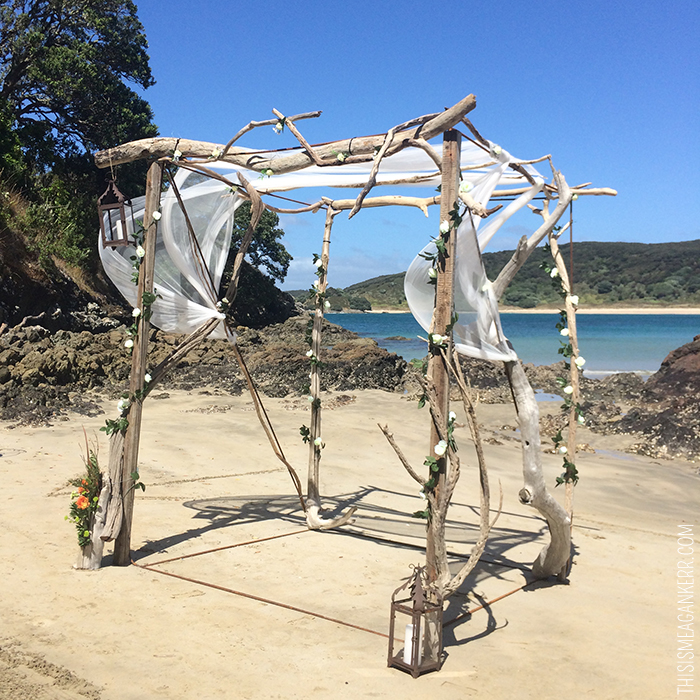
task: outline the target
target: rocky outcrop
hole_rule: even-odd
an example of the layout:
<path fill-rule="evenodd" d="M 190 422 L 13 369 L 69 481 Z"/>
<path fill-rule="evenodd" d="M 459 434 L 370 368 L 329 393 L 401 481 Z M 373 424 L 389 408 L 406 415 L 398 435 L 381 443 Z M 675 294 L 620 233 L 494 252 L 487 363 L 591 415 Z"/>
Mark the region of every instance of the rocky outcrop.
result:
<path fill-rule="evenodd" d="M 0 334 L 0 418 L 29 422 L 46 421 L 60 416 L 68 410 L 89 414 L 101 411 L 90 391 L 116 397 L 126 388 L 132 359 L 124 347 L 125 331 L 120 319 L 106 315 L 94 304 L 72 313 L 73 322 L 101 331 L 54 329 L 63 314 L 41 314 L 33 319 L 44 325 L 19 325 Z M 623 433 L 638 436 L 633 451 L 652 456 L 679 456 L 696 459 L 700 454 L 700 335 L 693 342 L 669 354 L 659 371 L 645 383 L 636 374 L 616 374 L 601 380 L 581 379 L 581 404 L 588 428 L 604 433 Z M 420 395 L 420 369 L 352 332 L 325 322 L 323 331 L 322 384 L 325 389 L 347 392 L 358 389 L 378 389 L 403 392 L 414 398 Z M 238 326 L 238 345 L 260 392 L 269 396 L 302 395 L 308 391 L 310 366 L 307 353 L 311 318 L 306 312 L 280 323 L 258 329 Z M 236 395 L 247 389 L 228 341 L 206 340 L 189 353 L 158 389 L 176 388 L 190 390 L 211 387 Z M 501 365 L 465 357 L 462 368 L 482 403 L 511 402 L 510 389 Z M 569 374 L 563 362 L 548 366 L 526 365 L 525 371 L 535 391 L 557 395 L 562 393 L 556 378 Z M 181 341 L 181 337 L 153 330 L 150 337 L 152 342 L 149 366 L 154 368 Z M 565 424 L 565 414 L 548 417 L 542 433 L 549 436 Z M 455 387 L 453 399 L 460 399 Z"/>
<path fill-rule="evenodd" d="M 671 457 L 680 456 L 690 459 L 700 459 L 700 336 L 696 336 L 691 342 L 673 351 L 664 359 L 659 370 L 645 384 L 638 401 L 617 423 L 616 432 L 634 433 L 641 439 L 633 448 L 636 452 L 656 457 Z"/>
<path fill-rule="evenodd" d="M 45 421 L 70 409 L 85 413 L 99 410 L 94 402 L 81 398 L 91 389 L 114 397 L 126 388 L 132 359 L 123 345 L 126 336 L 124 327 L 101 333 L 60 330 L 53 332 L 42 326 L 18 326 L 0 335 L 0 418 L 30 421 Z M 311 318 L 306 314 L 260 330 L 238 327 L 238 343 L 247 365 L 260 391 L 269 396 L 307 393 L 309 380 L 308 344 L 305 340 Z M 354 333 L 325 322 L 324 327 L 324 356 L 321 370 L 324 389 L 345 391 L 370 388 L 392 391 L 402 390 L 406 364 L 401 358 L 380 348 L 373 340 L 358 338 Z M 211 385 L 232 394 L 240 394 L 246 387 L 229 343 L 222 340 L 205 340 L 188 354 L 175 371 L 165 378 L 160 388 L 179 388 L 190 390 Z M 180 341 L 181 337 L 163 333 L 154 329 L 151 333 L 150 367 L 155 367 Z"/>

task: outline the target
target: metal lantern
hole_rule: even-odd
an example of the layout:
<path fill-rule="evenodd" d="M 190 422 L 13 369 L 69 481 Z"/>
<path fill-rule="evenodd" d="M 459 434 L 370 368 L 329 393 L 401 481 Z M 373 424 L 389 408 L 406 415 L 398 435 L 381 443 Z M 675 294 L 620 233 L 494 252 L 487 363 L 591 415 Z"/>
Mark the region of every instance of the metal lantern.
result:
<path fill-rule="evenodd" d="M 98 213 L 100 222 L 101 236 L 103 247 L 113 247 L 129 245 L 128 230 L 134 231 L 134 224 L 132 204 L 117 188 L 115 180 L 111 179 L 105 192 L 98 200 Z M 127 227 L 130 219 L 130 229 Z"/>
<path fill-rule="evenodd" d="M 426 567 L 415 566 L 411 578 L 392 593 L 388 656 L 388 665 L 409 672 L 415 678 L 424 673 L 440 669 L 443 659 L 443 611 L 441 602 L 437 604 L 430 603 L 426 594 Z M 400 634 L 404 631 L 404 647 L 394 655 L 395 629 Z M 402 591 L 406 591 L 406 597 L 398 598 Z"/>

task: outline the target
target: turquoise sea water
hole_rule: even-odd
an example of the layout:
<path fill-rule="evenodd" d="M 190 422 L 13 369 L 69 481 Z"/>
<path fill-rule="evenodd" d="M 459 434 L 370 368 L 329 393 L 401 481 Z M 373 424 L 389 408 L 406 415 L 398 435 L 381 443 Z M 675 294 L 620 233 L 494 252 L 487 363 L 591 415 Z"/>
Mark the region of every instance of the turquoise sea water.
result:
<path fill-rule="evenodd" d="M 692 340 L 694 336 L 700 334 L 700 315 L 669 315 L 578 314 L 577 321 L 580 353 L 586 360 L 586 375 L 597 376 L 612 372 L 631 371 L 647 374 L 657 371 L 662 361 L 670 351 Z M 376 314 L 326 314 L 328 320 L 357 333 L 361 336 L 375 339 L 380 346 L 409 360 L 426 355 L 426 344 L 416 336 L 427 336 L 411 314 Z M 500 316 L 504 331 L 522 360 L 536 364 L 551 364 L 563 358 L 558 353 L 561 337 L 555 327 L 559 317 L 553 313 L 531 314 L 508 313 Z M 399 335 L 407 340 L 392 339 Z"/>

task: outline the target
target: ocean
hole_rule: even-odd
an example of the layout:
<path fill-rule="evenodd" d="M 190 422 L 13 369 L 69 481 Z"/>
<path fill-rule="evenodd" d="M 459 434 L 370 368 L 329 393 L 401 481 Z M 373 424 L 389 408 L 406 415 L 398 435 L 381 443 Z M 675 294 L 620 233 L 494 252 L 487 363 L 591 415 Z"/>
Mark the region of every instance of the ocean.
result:
<path fill-rule="evenodd" d="M 578 314 L 577 323 L 580 354 L 586 359 L 585 374 L 590 377 L 598 377 L 617 372 L 636 372 L 647 376 L 658 370 L 661 363 L 670 351 L 692 340 L 694 336 L 700 334 L 700 315 L 650 314 Z M 352 314 L 334 313 L 325 315 L 329 321 L 355 332 L 361 336 L 375 339 L 380 346 L 409 360 L 426 355 L 426 343 L 417 337 L 427 335 L 410 313 L 368 313 Z M 551 364 L 563 358 L 557 353 L 562 338 L 556 328 L 558 317 L 555 313 L 510 313 L 501 315 L 502 328 L 524 363 Z"/>

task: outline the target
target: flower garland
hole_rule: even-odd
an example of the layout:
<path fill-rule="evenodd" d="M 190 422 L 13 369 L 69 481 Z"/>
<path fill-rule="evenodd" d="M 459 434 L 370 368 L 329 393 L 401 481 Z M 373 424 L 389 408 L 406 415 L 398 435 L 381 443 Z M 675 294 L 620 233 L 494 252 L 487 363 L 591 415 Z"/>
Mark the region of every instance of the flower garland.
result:
<path fill-rule="evenodd" d="M 450 410 L 447 426 L 447 440 L 440 440 L 433 448 L 433 454 L 427 456 L 424 461 L 424 466 L 428 467 L 430 476 L 419 493 L 422 499 L 428 499 L 427 508 L 414 512 L 414 517 L 429 519 L 431 507 L 428 497 L 433 491 L 438 482 L 440 468 L 439 459 L 443 459 L 448 450 L 457 451 L 457 446 L 453 437 L 456 414 Z M 455 202 L 454 208 L 448 212 L 449 220 L 443 219 L 440 224 L 438 237 L 431 239 L 436 249 L 436 253 L 421 253 L 420 255 L 431 263 L 428 273 L 428 284 L 437 286 L 438 270 L 444 267 L 445 260 L 447 256 L 447 245 L 452 231 L 456 231 L 463 221 L 463 215 L 460 211 L 459 204 Z M 434 332 L 428 335 L 429 354 L 439 353 L 448 349 L 451 341 L 452 331 L 459 318 L 458 314 L 453 311 L 450 322 L 446 327 L 444 334 Z M 424 378 L 427 374 L 428 362 L 424 360 L 413 364 L 422 372 Z M 425 390 L 418 402 L 418 409 L 423 408 L 428 400 Z"/>
<path fill-rule="evenodd" d="M 568 312 L 560 309 L 558 321 L 555 326 L 561 336 L 559 352 L 565 359 L 564 365 L 569 372 L 580 371 L 586 363 L 586 359 L 576 353 L 570 339 L 570 330 L 568 326 Z M 564 441 L 561 428 L 552 438 L 555 453 L 562 455 L 563 465 L 563 472 L 556 479 L 556 486 L 568 483 L 576 485 L 579 479 L 579 475 L 576 465 L 572 460 L 567 447 L 563 443 Z M 572 407 L 578 424 L 585 425 L 585 418 L 580 402 L 574 400 L 574 387 L 566 378 L 559 376 L 555 380 L 564 394 L 561 409 L 563 413 L 571 412 Z M 553 287 L 562 298 L 569 301 L 574 308 L 574 314 L 579 302 L 579 297 L 568 293 L 556 267 L 552 267 L 545 261 L 539 265 L 551 278 Z M 545 244 L 544 249 L 551 252 L 550 246 Z"/>
<path fill-rule="evenodd" d="M 429 495 L 433 492 L 438 482 L 440 468 L 438 460 L 444 457 L 449 450 L 457 453 L 457 447 L 454 437 L 455 422 L 457 417 L 455 412 L 450 411 L 448 415 L 447 434 L 447 440 L 440 440 L 433 448 L 434 455 L 428 455 L 424 461 L 424 466 L 428 467 L 430 476 L 421 489 L 418 495 L 423 499 L 428 499 Z M 430 519 L 431 509 L 430 499 L 428 501 L 425 509 L 414 512 L 413 517 L 426 519 Z"/>
<path fill-rule="evenodd" d="M 330 309 L 330 303 L 326 298 L 326 292 L 321 290 L 326 272 L 320 255 L 313 253 L 312 262 L 315 268 L 315 274 L 317 278 L 309 290 L 309 298 L 315 298 L 317 309 L 315 313 L 323 313 L 323 308 Z M 323 362 L 313 353 L 313 333 L 314 317 L 309 319 L 305 335 L 305 339 L 310 349 L 305 353 L 310 365 L 309 382 L 313 381 L 314 373 L 319 371 L 323 366 Z M 305 392 L 312 409 L 318 410 L 321 406 L 321 398 L 312 396 L 311 389 L 311 382 L 305 386 Z M 299 429 L 303 444 L 311 443 L 311 429 L 304 424 Z M 326 445 L 319 436 L 313 440 L 315 450 L 322 450 Z"/>
<path fill-rule="evenodd" d="M 100 430 L 110 436 L 114 433 L 119 432 L 125 434 L 129 424 L 128 415 L 131 404 L 135 401 L 142 402 L 149 392 L 149 385 L 152 380 L 151 374 L 147 372 L 144 377 L 144 385 L 132 394 L 126 392 L 122 393 L 117 405 L 120 416 L 116 419 L 107 419 L 104 426 Z M 127 337 L 124 343 L 124 347 L 131 356 L 138 335 L 141 321 L 149 322 L 153 314 L 152 305 L 160 296 L 155 290 L 152 292 L 144 291 L 141 296 L 141 307 L 135 307 L 132 311 L 133 322 L 126 330 Z M 130 256 L 132 263 L 132 282 L 138 287 L 141 266 L 146 253 L 144 248 L 145 230 L 143 223 L 139 221 L 139 228 L 133 232 L 135 248 L 135 255 Z M 152 216 L 155 222 L 159 221 L 162 216 L 161 212 L 156 210 Z M 220 303 L 225 302 L 228 306 L 228 300 L 224 299 Z"/>

